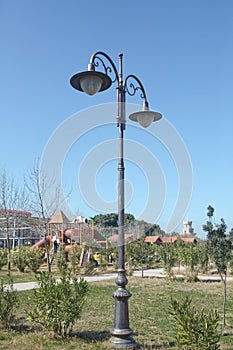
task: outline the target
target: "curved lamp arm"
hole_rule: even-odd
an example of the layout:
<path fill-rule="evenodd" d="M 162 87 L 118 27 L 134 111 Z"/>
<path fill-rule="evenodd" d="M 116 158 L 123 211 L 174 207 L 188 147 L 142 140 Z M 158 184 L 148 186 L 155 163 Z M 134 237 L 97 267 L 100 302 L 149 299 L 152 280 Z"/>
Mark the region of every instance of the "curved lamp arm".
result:
<path fill-rule="evenodd" d="M 141 91 L 140 96 L 143 99 L 142 110 L 131 114 L 129 117 L 130 120 L 137 122 L 143 127 L 146 128 L 153 122 L 158 120 L 162 118 L 162 116 L 160 113 L 152 111 L 149 110 L 149 105 L 144 87 L 143 87 L 142 83 L 138 77 L 132 74 L 129 74 L 125 79 L 123 83 L 124 90 L 131 96 L 135 96 L 136 92 Z M 138 86 L 137 86 L 132 82 L 131 82 L 128 87 L 128 81 L 129 79 L 133 79 L 137 82 Z"/>
<path fill-rule="evenodd" d="M 140 97 L 144 100 L 144 104 L 148 107 L 148 103 L 145 90 L 140 79 L 136 76 L 132 74 L 131 74 L 127 76 L 124 81 L 123 84 L 125 90 L 130 96 L 134 96 L 136 93 L 136 92 L 140 90 L 141 92 Z M 139 86 L 135 86 L 131 81 L 128 88 L 128 81 L 129 79 L 133 79 L 137 82 Z"/>
<path fill-rule="evenodd" d="M 88 70 L 92 71 L 96 69 L 94 68 L 99 66 L 99 62 L 95 60 L 99 60 L 103 66 L 105 71 L 105 73 L 107 76 L 109 72 L 110 74 L 112 71 L 111 67 L 107 66 L 101 57 L 99 57 L 99 55 L 103 56 L 108 60 L 112 67 L 115 74 L 115 79 L 111 81 L 114 82 L 116 81 L 119 86 L 119 76 L 118 71 L 112 59 L 106 53 L 101 51 L 96 51 L 91 57 L 90 62 L 88 66 Z"/>

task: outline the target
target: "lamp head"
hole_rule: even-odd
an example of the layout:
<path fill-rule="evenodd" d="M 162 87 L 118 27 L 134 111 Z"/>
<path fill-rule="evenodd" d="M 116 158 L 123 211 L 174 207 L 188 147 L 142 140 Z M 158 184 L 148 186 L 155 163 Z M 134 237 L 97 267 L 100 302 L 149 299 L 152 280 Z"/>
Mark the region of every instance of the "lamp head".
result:
<path fill-rule="evenodd" d="M 146 128 L 152 124 L 152 122 L 154 122 L 159 120 L 162 118 L 162 114 L 158 112 L 151 111 L 149 110 L 149 106 L 147 101 L 144 101 L 143 104 L 142 111 L 140 111 L 133 113 L 129 116 L 129 119 L 136 122 L 140 122 L 139 123 L 142 127 Z"/>
<path fill-rule="evenodd" d="M 73 88 L 86 93 L 89 95 L 94 95 L 95 93 L 103 91 L 107 89 L 111 86 L 112 82 L 111 78 L 108 75 L 101 72 L 96 72 L 93 64 L 89 64 L 88 67 L 88 71 L 86 71 L 78 73 L 71 77 L 70 82 Z"/>

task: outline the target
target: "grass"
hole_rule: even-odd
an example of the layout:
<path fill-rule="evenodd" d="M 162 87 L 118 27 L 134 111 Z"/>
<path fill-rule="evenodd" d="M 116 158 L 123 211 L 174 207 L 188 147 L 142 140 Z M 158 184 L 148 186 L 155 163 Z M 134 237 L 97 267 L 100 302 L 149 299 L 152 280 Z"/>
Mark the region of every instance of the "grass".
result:
<path fill-rule="evenodd" d="M 30 270 L 27 268 L 26 267 L 25 272 L 22 273 L 17 270 L 17 268 L 13 267 L 10 272 L 11 276 L 13 279 L 14 283 L 34 282 L 35 280 L 36 282 L 35 273 Z M 0 278 L 5 282 L 7 281 L 8 273 L 8 271 L 6 267 L 3 267 L 1 271 L 0 269 Z M 59 275 L 56 270 L 56 268 L 53 264 L 52 269 L 53 276 L 58 277 L 59 277 Z M 44 271 L 48 271 L 47 265 L 45 264 L 40 267 L 39 272 Z"/>
<path fill-rule="evenodd" d="M 186 283 L 179 281 L 168 281 L 165 279 L 129 277 L 129 283 L 128 288 L 133 295 L 129 300 L 130 327 L 134 330 L 134 337 L 137 342 L 142 345 L 142 349 L 172 349 L 172 345 L 174 341 L 174 324 L 168 313 L 168 309 L 171 297 L 181 298 L 187 295 L 191 295 L 194 303 L 199 308 L 203 307 L 208 310 L 214 308 L 221 314 L 223 288 L 221 283 L 211 282 L 207 283 L 203 282 L 190 283 Z M 111 296 L 116 287 L 113 280 L 95 283 L 90 283 L 87 301 L 82 314 L 82 318 L 78 321 L 74 329 L 72 337 L 65 339 L 55 339 L 51 333 L 43 331 L 38 325 L 33 325 L 27 318 L 27 312 L 29 301 L 33 295 L 33 291 L 19 292 L 21 302 L 17 313 L 14 327 L 10 330 L 1 330 L 0 335 L 0 349 L 8 350 L 12 349 L 23 350 L 45 350 L 43 349 L 58 350 L 84 349 L 91 350 L 108 350 L 111 348 L 108 343 L 109 335 L 109 331 L 113 326 L 114 304 L 114 300 Z M 227 320 L 227 327 L 224 331 L 221 340 L 221 348 L 224 350 L 233 350 L 233 298 L 232 293 L 233 283 L 228 281 Z"/>
<path fill-rule="evenodd" d="M 35 281 L 35 275 L 33 272 L 29 271 L 26 270 L 24 273 L 19 273 L 16 269 L 12 269 L 11 272 L 11 276 L 13 277 L 14 283 L 23 282 L 30 282 Z M 2 268 L 4 269 L 0 270 L 0 278 L 3 279 L 4 282 L 7 281 L 7 277 L 8 273 L 6 268 Z"/>

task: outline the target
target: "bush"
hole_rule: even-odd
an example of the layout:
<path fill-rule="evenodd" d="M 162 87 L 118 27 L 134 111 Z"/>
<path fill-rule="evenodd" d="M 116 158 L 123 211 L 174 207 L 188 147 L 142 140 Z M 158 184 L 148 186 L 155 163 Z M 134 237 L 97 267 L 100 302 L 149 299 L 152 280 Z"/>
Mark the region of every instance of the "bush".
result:
<path fill-rule="evenodd" d="M 81 247 L 76 244 L 74 244 L 69 251 L 68 256 L 68 258 L 72 267 L 74 273 L 78 273 L 80 269 L 79 262 L 80 264 L 81 251 L 82 251 Z"/>
<path fill-rule="evenodd" d="M 65 245 L 63 244 L 61 244 L 59 252 L 57 254 L 56 261 L 57 267 L 61 275 L 66 274 L 66 271 L 68 267 L 67 254 L 65 251 Z"/>
<path fill-rule="evenodd" d="M 7 250 L 5 249 L 0 248 L 0 271 L 7 263 Z"/>
<path fill-rule="evenodd" d="M 87 265 L 83 268 L 83 274 L 86 276 L 91 276 L 95 274 L 95 269 L 96 265 L 95 262 L 91 261 L 89 261 L 85 264 Z"/>
<path fill-rule="evenodd" d="M 28 247 L 20 246 L 18 249 L 12 252 L 12 259 L 13 265 L 17 267 L 20 272 L 24 272 L 25 269 L 27 265 L 28 259 Z"/>
<path fill-rule="evenodd" d="M 31 271 L 32 270 L 35 274 L 36 273 L 42 264 L 44 259 L 44 251 L 42 248 L 36 247 L 36 248 L 28 250 L 27 255 L 27 265 Z"/>
<path fill-rule="evenodd" d="M 9 328 L 12 320 L 14 316 L 14 313 L 17 307 L 19 302 L 17 293 L 18 292 L 13 289 L 13 283 L 11 278 L 8 279 L 8 284 L 4 284 L 2 279 L 0 279 L 0 320 L 2 324 L 5 328 Z"/>
<path fill-rule="evenodd" d="M 203 308 L 200 312 L 193 306 L 191 306 L 191 298 L 186 298 L 181 304 L 176 300 L 171 299 L 171 305 L 170 314 L 174 319 L 176 323 L 176 343 L 177 349 L 188 350 L 215 350 L 220 349 L 220 334 L 217 329 L 218 328 L 219 314 L 215 311 L 210 311 L 206 314 Z"/>
<path fill-rule="evenodd" d="M 174 267 L 177 260 L 177 250 L 173 243 L 165 243 L 160 246 L 156 247 L 156 253 L 160 256 L 163 267 L 166 273 L 168 278 L 172 278 L 174 277 L 173 268 Z"/>
<path fill-rule="evenodd" d="M 58 335 L 64 337 L 69 336 L 75 323 L 80 317 L 87 291 L 87 283 L 82 279 L 78 280 L 76 276 L 72 275 L 71 270 L 67 269 L 63 274 L 60 281 L 58 282 L 47 272 L 42 273 L 36 277 L 38 282 L 39 288 L 34 290 L 34 295 L 35 309 L 29 313 L 29 314 L 33 320 L 39 322 L 45 329 L 53 331 L 55 335 Z"/>

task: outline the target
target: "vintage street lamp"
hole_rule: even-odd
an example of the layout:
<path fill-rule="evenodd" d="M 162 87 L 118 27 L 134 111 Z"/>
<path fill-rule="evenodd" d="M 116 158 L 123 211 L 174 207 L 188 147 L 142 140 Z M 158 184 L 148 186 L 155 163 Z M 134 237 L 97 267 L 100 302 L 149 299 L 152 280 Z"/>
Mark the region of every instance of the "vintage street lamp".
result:
<path fill-rule="evenodd" d="M 118 171 L 118 268 L 116 281 L 117 289 L 113 294 L 115 301 L 114 327 L 111 331 L 110 343 L 116 348 L 125 348 L 136 349 L 138 345 L 132 336 L 133 332 L 129 325 L 128 300 L 132 294 L 126 288 L 128 281 L 126 276 L 124 247 L 125 243 L 124 230 L 124 164 L 123 133 L 125 129 L 126 119 L 125 106 L 126 94 L 133 96 L 138 90 L 143 101 L 142 110 L 131 114 L 129 117 L 132 121 L 139 122 L 142 127 L 146 128 L 153 122 L 163 118 L 160 113 L 149 110 L 149 106 L 144 88 L 140 80 L 134 75 L 130 74 L 123 81 L 122 53 L 119 54 L 119 74 L 113 60 L 104 52 L 98 51 L 92 55 L 87 71 L 75 74 L 70 80 L 72 87 L 89 95 L 94 95 L 95 93 L 103 91 L 111 87 L 112 83 L 116 82 L 117 100 L 117 125 L 119 128 L 119 148 Z M 94 70 L 101 64 L 103 67 L 104 73 Z M 113 69 L 115 77 L 113 81 L 108 74 L 112 72 Z M 107 59 L 111 66 L 104 64 Z M 137 84 L 131 83 L 133 79 Z"/>

